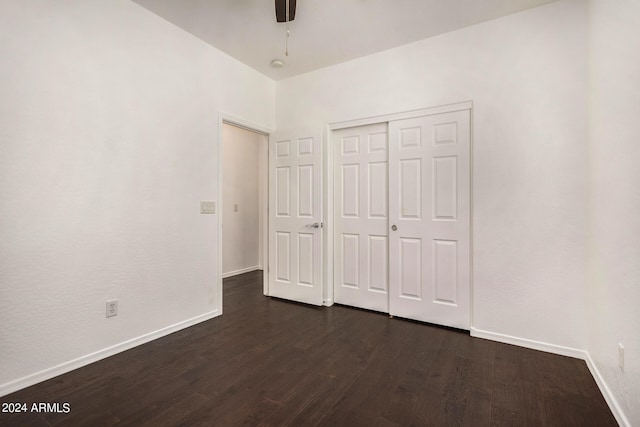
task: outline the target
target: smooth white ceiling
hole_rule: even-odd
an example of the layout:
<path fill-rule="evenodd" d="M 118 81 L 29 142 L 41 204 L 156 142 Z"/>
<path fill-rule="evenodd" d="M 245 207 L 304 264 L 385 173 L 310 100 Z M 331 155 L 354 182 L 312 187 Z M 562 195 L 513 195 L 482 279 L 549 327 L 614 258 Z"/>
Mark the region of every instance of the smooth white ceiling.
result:
<path fill-rule="evenodd" d="M 298 0 L 295 20 L 290 23 L 289 56 L 285 58 L 285 23 L 276 23 L 274 0 L 132 0 L 142 6 L 275 80 L 282 79 L 398 46 L 552 2 L 557 0 Z M 274 58 L 282 59 L 287 63 L 283 69 L 274 69 L 269 65 Z"/>

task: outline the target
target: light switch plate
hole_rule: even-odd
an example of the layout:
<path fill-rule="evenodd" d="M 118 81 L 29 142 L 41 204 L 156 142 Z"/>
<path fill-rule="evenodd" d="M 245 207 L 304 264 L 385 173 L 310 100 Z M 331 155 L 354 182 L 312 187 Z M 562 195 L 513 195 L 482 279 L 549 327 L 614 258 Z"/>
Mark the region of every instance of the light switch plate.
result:
<path fill-rule="evenodd" d="M 201 214 L 215 214 L 216 210 L 216 205 L 215 201 L 201 201 L 200 204 L 200 210 Z"/>

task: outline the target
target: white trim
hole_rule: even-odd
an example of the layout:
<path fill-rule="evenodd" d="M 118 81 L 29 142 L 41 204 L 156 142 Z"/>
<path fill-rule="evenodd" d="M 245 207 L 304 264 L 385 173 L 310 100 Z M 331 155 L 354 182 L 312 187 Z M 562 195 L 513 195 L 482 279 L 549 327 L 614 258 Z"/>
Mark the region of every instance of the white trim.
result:
<path fill-rule="evenodd" d="M 330 123 L 329 128 L 331 131 L 336 130 L 385 122 L 432 115 L 472 109 L 473 105 L 472 100 L 464 102 L 429 108 L 398 113 L 389 114 L 365 118 L 346 121 Z"/>
<path fill-rule="evenodd" d="M 586 360 L 587 354 L 584 350 L 568 347 L 522 338 L 481 330 L 471 327 L 470 334 L 472 337 L 481 338 L 504 343 L 546 352 Z"/>
<path fill-rule="evenodd" d="M 585 360 L 588 368 L 590 371 L 604 398 L 616 420 L 621 427 L 631 427 L 631 424 L 625 415 L 622 409 L 597 368 L 589 353 L 585 352 L 586 356 Z"/>
<path fill-rule="evenodd" d="M 475 189 L 474 182 L 474 171 L 475 159 L 474 152 L 475 148 L 474 129 L 474 110 L 471 108 L 469 111 L 469 193 L 469 327 L 472 331 L 474 323 L 474 276 L 474 265 L 475 243 L 474 234 L 475 230 L 474 223 L 474 193 Z M 471 101 L 471 106 L 473 106 Z"/>
<path fill-rule="evenodd" d="M 256 133 L 267 136 L 274 130 L 268 128 L 234 116 L 220 112 L 219 115 L 219 123 L 225 123 Z"/>
<path fill-rule="evenodd" d="M 246 273 L 258 270 L 262 270 L 261 266 L 251 266 L 253 267 L 249 267 L 225 273 L 222 274 L 223 279 L 226 278 Z"/>
<path fill-rule="evenodd" d="M 216 317 L 222 314 L 218 309 L 210 312 L 197 316 L 131 339 L 63 363 L 26 376 L 8 383 L 0 385 L 0 396 L 4 396 L 25 388 L 47 380 L 106 358 L 170 334 Z"/>
<path fill-rule="evenodd" d="M 323 203 L 324 207 L 323 218 L 324 225 L 323 232 L 323 248 L 324 252 L 323 257 L 324 265 L 323 278 L 323 305 L 328 306 L 333 305 L 334 293 L 334 275 L 333 271 L 334 267 L 334 228 L 333 181 L 333 163 L 334 159 L 333 140 L 333 133 L 327 125 L 323 130 L 323 181 L 324 195 Z"/>

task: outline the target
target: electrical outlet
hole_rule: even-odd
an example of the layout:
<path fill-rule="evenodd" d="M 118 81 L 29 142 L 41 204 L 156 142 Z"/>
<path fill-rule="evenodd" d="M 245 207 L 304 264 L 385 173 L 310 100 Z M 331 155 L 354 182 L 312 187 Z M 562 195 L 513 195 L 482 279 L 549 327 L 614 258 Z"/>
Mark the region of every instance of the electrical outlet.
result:
<path fill-rule="evenodd" d="M 618 365 L 620 370 L 623 371 L 624 371 L 624 345 L 623 347 L 622 343 L 618 343 Z"/>
<path fill-rule="evenodd" d="M 117 315 L 118 309 L 118 300 L 110 300 L 106 302 L 106 317 L 112 317 Z"/>

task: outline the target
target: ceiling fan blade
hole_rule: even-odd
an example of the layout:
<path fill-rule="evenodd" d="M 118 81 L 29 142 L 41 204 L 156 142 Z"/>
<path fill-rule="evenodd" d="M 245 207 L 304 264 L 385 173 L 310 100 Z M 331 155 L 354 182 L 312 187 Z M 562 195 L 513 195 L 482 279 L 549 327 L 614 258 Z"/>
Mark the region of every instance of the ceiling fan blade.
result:
<path fill-rule="evenodd" d="M 286 4 L 287 0 L 275 0 L 275 9 L 277 22 L 286 22 Z M 289 21 L 293 21 L 295 19 L 296 5 L 296 0 L 289 0 Z"/>

